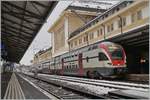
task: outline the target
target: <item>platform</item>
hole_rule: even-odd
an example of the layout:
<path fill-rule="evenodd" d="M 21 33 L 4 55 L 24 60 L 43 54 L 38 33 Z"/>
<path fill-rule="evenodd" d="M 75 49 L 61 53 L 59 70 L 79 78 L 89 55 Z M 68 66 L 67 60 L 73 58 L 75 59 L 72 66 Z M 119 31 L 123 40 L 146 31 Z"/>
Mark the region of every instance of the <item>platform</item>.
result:
<path fill-rule="evenodd" d="M 7 89 L 7 86 L 11 77 L 12 73 L 10 72 L 4 72 L 6 73 L 2 73 L 0 74 L 1 76 L 1 99 L 4 97 L 6 89 Z"/>
<path fill-rule="evenodd" d="M 126 75 L 126 78 L 129 80 L 134 81 L 138 81 L 149 82 L 149 74 L 130 74 Z"/>
<path fill-rule="evenodd" d="M 3 75 L 2 80 L 2 88 L 1 95 L 2 95 L 1 99 L 51 99 L 50 96 L 46 95 L 45 95 L 44 91 L 42 91 L 36 87 L 27 80 L 21 76 L 17 74 L 13 73 L 7 73 L 5 74 L 1 74 Z"/>
<path fill-rule="evenodd" d="M 115 90 L 117 91 L 112 91 L 108 93 L 115 96 L 125 97 L 127 99 L 135 99 L 135 97 L 138 99 L 148 99 L 149 97 L 149 92 L 145 92 L 132 90 Z"/>

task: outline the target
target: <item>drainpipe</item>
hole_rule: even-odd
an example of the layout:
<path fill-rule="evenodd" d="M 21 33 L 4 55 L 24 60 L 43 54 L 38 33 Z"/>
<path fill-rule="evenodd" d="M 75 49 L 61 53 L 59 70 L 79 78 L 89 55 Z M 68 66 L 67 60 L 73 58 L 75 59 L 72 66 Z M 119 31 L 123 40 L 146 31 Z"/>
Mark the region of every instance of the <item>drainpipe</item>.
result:
<path fill-rule="evenodd" d="M 121 35 L 123 33 L 122 26 L 122 18 L 119 14 L 118 17 L 120 18 L 121 26 Z"/>
<path fill-rule="evenodd" d="M 105 25 L 103 23 L 102 26 L 104 30 L 104 41 L 106 39 L 105 30 Z"/>

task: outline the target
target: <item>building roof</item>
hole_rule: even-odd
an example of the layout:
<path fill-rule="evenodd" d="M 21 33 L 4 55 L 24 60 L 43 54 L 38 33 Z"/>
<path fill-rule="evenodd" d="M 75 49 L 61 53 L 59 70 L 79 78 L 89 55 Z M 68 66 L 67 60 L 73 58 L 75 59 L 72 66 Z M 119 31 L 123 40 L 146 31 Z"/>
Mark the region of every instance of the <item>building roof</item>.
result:
<path fill-rule="evenodd" d="M 66 10 L 70 9 L 75 10 L 86 11 L 93 12 L 97 12 L 97 13 L 106 11 L 106 9 L 101 9 L 103 8 L 99 9 L 101 8 L 97 9 L 99 8 L 91 8 L 87 7 L 75 6 L 68 6 Z"/>
<path fill-rule="evenodd" d="M 50 32 L 59 21 L 60 23 L 60 21 L 64 16 L 66 13 L 74 13 L 73 11 L 75 11 L 75 13 L 80 14 L 84 15 L 88 15 L 95 16 L 95 18 L 98 13 L 102 13 L 106 11 L 106 9 L 98 8 L 91 8 L 87 7 L 89 8 L 85 7 L 77 6 L 69 5 L 61 14 L 59 17 L 53 24 L 49 29 L 48 32 Z"/>
<path fill-rule="evenodd" d="M 44 50 L 41 50 L 34 55 L 39 55 L 43 54 L 48 51 L 52 50 L 52 47 L 49 48 Z"/>
<path fill-rule="evenodd" d="M 7 52 L 7 55 L 2 57 L 4 58 L 2 59 L 13 62 L 19 62 L 28 48 L 35 37 L 44 23 L 45 23 L 47 18 L 52 11 L 55 6 L 56 6 L 57 2 L 55 1 L 2 1 L 1 4 L 1 35 L 2 43 L 3 43 Z"/>

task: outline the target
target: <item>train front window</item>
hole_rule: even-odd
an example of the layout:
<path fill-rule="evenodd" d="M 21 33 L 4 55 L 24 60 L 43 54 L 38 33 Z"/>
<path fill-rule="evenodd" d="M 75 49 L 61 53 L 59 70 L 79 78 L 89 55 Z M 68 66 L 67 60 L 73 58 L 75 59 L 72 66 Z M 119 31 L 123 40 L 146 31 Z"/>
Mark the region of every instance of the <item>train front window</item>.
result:
<path fill-rule="evenodd" d="M 112 48 L 112 46 L 108 48 L 108 50 L 110 53 L 112 59 L 115 60 L 122 60 L 123 58 L 123 53 L 121 47 L 117 46 L 113 46 Z"/>
<path fill-rule="evenodd" d="M 98 57 L 99 61 L 101 61 L 108 60 L 107 56 L 103 53 L 98 53 Z"/>

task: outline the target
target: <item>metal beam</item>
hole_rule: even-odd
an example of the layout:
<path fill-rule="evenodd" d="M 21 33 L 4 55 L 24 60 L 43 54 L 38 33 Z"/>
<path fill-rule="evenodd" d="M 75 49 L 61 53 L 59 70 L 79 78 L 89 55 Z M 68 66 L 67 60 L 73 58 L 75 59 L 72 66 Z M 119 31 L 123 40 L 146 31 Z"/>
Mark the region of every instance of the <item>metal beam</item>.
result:
<path fill-rule="evenodd" d="M 14 46 L 16 45 L 11 44 L 13 45 L 8 45 L 9 48 L 13 50 L 9 51 L 10 54 L 14 54 L 16 56 L 20 50 L 21 51 L 23 52 L 24 49 L 18 48 L 14 49 Z"/>
<path fill-rule="evenodd" d="M 23 14 L 17 12 L 11 11 L 4 11 L 2 8 L 2 13 L 9 14 L 9 15 L 12 14 L 10 15 L 14 14 L 19 16 Z M 25 18 L 26 17 L 34 18 L 39 20 L 41 17 L 32 15 L 24 14 Z"/>
<path fill-rule="evenodd" d="M 13 10 L 8 7 L 3 3 L 2 7 L 3 9 L 3 5 L 7 10 Z"/>
<path fill-rule="evenodd" d="M 12 43 L 12 42 L 17 44 L 18 45 L 19 44 L 25 47 L 27 44 L 28 43 L 22 42 L 17 43 L 19 42 L 12 38 L 9 39 L 3 39 L 6 43 L 7 41 L 11 43 Z"/>
<path fill-rule="evenodd" d="M 23 51 L 24 49 L 23 48 L 25 48 L 25 46 L 20 44 L 17 44 L 19 46 L 16 48 L 13 47 L 16 47 L 16 44 L 10 43 L 12 44 L 8 43 L 10 44 L 7 46 L 12 46 L 10 47 L 14 48 L 14 49 L 11 50 L 17 51 L 19 47 L 20 49 L 21 47 Z"/>
<path fill-rule="evenodd" d="M 27 1 L 25 1 L 24 6 L 24 10 L 26 10 L 27 5 Z M 24 17 L 25 11 L 22 11 L 22 18 L 24 19 L 25 15 Z M 19 31 L 21 31 L 18 33 L 21 33 L 17 35 L 21 36 L 22 27 L 21 26 Z M 23 25 L 24 20 L 22 20 L 21 21 L 21 25 Z M 17 43 L 20 43 L 20 39 L 16 40 L 19 42 Z M 18 48 L 18 45 L 17 46 Z"/>
<path fill-rule="evenodd" d="M 11 51 L 15 50 L 13 51 L 16 53 L 19 51 L 24 51 L 23 47 L 22 49 L 23 46 L 19 46 L 16 48 L 13 47 L 17 45 L 13 44 L 9 44 L 9 48 L 10 46 L 12 50 Z"/>
<path fill-rule="evenodd" d="M 134 47 L 138 47 L 143 46 L 149 47 L 149 42 L 146 42 L 146 43 L 135 45 L 134 46 Z"/>
<path fill-rule="evenodd" d="M 2 2 L 3 5 L 3 3 L 14 7 L 16 7 L 14 8 L 27 12 L 25 13 L 29 13 L 29 14 L 42 17 L 43 16 L 41 16 L 37 14 L 32 12 L 20 7 L 8 2 Z M 28 0 L 28 2 L 29 2 L 29 1 Z"/>
<path fill-rule="evenodd" d="M 47 6 L 38 2 L 39 1 L 29 1 L 36 4 L 37 5 L 42 6 L 40 7 L 46 8 L 50 6 Z"/>
<path fill-rule="evenodd" d="M 15 49 L 17 44 L 19 46 L 22 48 L 25 48 L 26 46 L 27 45 L 22 42 L 19 42 L 19 43 L 13 40 L 14 39 L 10 40 L 11 39 L 7 40 L 6 39 L 2 40 L 6 43 L 6 41 L 8 46 L 12 44 L 14 44 Z"/>
<path fill-rule="evenodd" d="M 22 39 L 26 39 L 29 40 L 29 39 L 32 39 L 32 37 L 26 36 L 22 34 L 23 35 L 23 37 L 22 36 L 19 36 L 20 33 L 9 28 L 8 27 L 6 28 L 6 27 L 2 26 L 2 30 L 3 30 L 3 32 L 9 31 L 10 34 L 13 34 L 14 36 L 22 38 Z M 5 30 L 3 30 L 3 27 Z M 5 30 L 7 30 L 5 31 Z"/>
<path fill-rule="evenodd" d="M 35 4 L 31 2 L 31 5 L 36 9 L 34 10 L 38 10 L 36 11 L 41 15 L 42 15 L 41 11 L 37 8 Z"/>
<path fill-rule="evenodd" d="M 125 44 L 136 42 L 134 41 L 138 41 L 148 39 L 148 36 L 139 36 L 141 37 L 137 37 L 131 38 L 120 42 L 123 43 L 127 43 Z"/>
<path fill-rule="evenodd" d="M 7 30 L 7 32 L 3 30 L 1 31 L 4 33 L 8 33 L 5 35 L 9 36 L 14 37 L 18 39 L 18 38 L 25 41 L 28 43 L 27 41 L 31 41 L 30 40 L 29 38 L 26 38 L 19 36 L 16 35 L 11 32 L 8 32 Z M 3 36 L 2 35 L 2 37 L 3 37 Z"/>
<path fill-rule="evenodd" d="M 5 18 L 2 16 L 2 20 L 3 19 L 6 21 L 10 22 L 14 24 L 16 24 L 25 28 L 32 31 L 36 31 L 37 30 L 24 25 L 22 25 L 12 20 Z"/>
<path fill-rule="evenodd" d="M 42 23 L 37 23 L 33 22 L 21 17 L 11 13 L 8 14 L 9 13 L 4 13 L 7 14 L 17 18 L 21 20 L 23 20 L 34 25 L 34 24 L 37 25 Z"/>
<path fill-rule="evenodd" d="M 127 44 L 131 46 L 132 45 L 141 44 L 142 43 L 149 42 L 149 40 L 148 39 L 137 41 L 129 44 Z"/>
<path fill-rule="evenodd" d="M 121 37 L 122 38 L 115 37 L 110 40 L 114 39 L 112 40 L 116 41 L 119 41 L 127 39 L 136 37 L 142 35 L 142 33 L 140 32 L 135 33 L 137 34 L 131 34 L 133 33 L 128 34 L 124 34 L 120 35 Z"/>
<path fill-rule="evenodd" d="M 16 30 L 19 30 L 19 28 L 13 26 L 3 23 L 2 22 L 2 27 L 6 27 L 7 30 L 8 27 Z M 25 36 L 30 37 L 32 36 L 31 33 L 28 32 L 22 29 L 21 31 L 26 34 L 25 35 Z M 4 24 L 4 25 L 3 26 L 3 24 Z"/>

